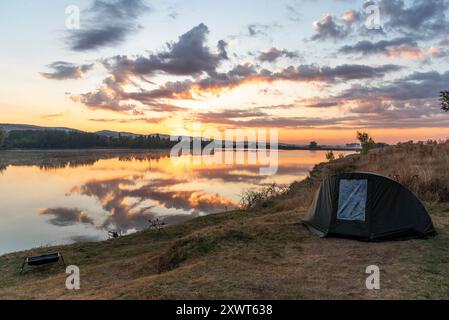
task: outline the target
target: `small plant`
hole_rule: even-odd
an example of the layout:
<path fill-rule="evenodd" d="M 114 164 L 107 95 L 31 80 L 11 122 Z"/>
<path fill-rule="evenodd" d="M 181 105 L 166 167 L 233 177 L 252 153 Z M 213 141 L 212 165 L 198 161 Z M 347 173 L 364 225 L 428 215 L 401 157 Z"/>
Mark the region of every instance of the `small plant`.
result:
<path fill-rule="evenodd" d="M 272 201 L 276 198 L 285 194 L 289 193 L 289 186 L 284 186 L 273 183 L 259 191 L 249 190 L 243 191 L 241 196 L 240 203 L 241 207 L 246 210 L 258 207 L 260 206 L 265 207 Z"/>
<path fill-rule="evenodd" d="M 376 143 L 374 141 L 368 134 L 369 133 L 361 132 L 357 132 L 357 138 L 360 142 L 362 147 L 362 154 L 367 154 L 369 151 L 370 150 L 375 148 L 376 147 Z"/>
<path fill-rule="evenodd" d="M 335 160 L 335 156 L 333 152 L 334 151 L 329 151 L 327 152 L 326 153 L 326 159 L 330 162 L 334 161 Z"/>

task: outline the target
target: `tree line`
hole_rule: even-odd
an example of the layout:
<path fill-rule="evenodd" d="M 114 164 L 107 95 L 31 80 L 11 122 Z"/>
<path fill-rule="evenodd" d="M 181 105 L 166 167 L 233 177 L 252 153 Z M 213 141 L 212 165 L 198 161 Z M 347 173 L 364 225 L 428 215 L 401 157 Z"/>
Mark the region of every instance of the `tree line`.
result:
<path fill-rule="evenodd" d="M 112 137 L 104 136 L 93 133 L 70 131 L 46 130 L 36 131 L 38 130 L 13 130 L 8 133 L 0 128 L 0 148 L 5 149 L 71 149 L 94 148 L 136 148 L 163 149 L 172 148 L 177 142 L 166 138 L 162 138 L 158 135 L 144 136 L 135 136 L 137 137 L 119 135 L 118 137 Z"/>

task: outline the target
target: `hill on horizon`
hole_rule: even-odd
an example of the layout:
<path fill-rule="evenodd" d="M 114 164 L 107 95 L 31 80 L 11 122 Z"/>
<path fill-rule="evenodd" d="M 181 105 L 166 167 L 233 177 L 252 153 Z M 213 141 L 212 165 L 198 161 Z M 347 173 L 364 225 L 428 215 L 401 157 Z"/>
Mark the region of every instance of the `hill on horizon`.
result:
<path fill-rule="evenodd" d="M 33 125 L 25 124 L 18 124 L 0 123 L 0 128 L 4 129 L 7 132 L 18 130 L 33 130 L 37 131 L 46 130 L 51 130 L 71 132 L 87 132 L 82 130 L 65 127 L 50 127 Z M 101 131 L 91 132 L 102 136 L 113 137 L 118 137 L 119 135 L 129 137 L 133 137 L 144 136 L 144 134 L 139 134 L 128 132 L 124 132 L 109 130 L 99 130 Z M 159 134 L 160 138 L 169 138 L 169 135 Z M 156 133 L 154 134 L 147 134 L 153 136 L 159 135 Z"/>
<path fill-rule="evenodd" d="M 14 131 L 26 131 L 30 130 L 35 131 L 54 130 L 56 131 L 93 133 L 102 136 L 113 138 L 118 138 L 118 136 L 135 138 L 141 136 L 145 136 L 156 137 L 158 134 L 160 138 L 165 139 L 170 139 L 172 135 L 156 133 L 144 134 L 138 134 L 130 132 L 117 131 L 111 130 L 103 130 L 92 132 L 85 131 L 77 129 L 65 127 L 50 127 L 34 125 L 24 124 L 20 124 L 0 123 L 0 128 L 7 132 Z M 296 144 L 279 142 L 278 145 L 280 149 L 308 149 L 310 145 L 306 144 Z M 197 136 L 193 137 L 183 136 L 174 136 L 177 138 L 192 138 L 193 140 L 197 140 L 210 141 L 210 139 L 202 137 Z M 319 146 L 324 150 L 326 147 L 333 148 L 337 148 L 341 149 L 345 145 L 326 145 L 324 144 Z M 351 150 L 359 148 L 359 143 L 354 143 L 345 146 Z"/>

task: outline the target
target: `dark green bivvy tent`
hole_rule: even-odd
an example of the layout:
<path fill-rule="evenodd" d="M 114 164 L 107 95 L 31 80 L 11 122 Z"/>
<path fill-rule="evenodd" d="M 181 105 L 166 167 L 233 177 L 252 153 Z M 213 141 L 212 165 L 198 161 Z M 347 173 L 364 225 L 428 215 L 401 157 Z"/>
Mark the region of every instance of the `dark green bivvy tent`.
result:
<path fill-rule="evenodd" d="M 347 237 L 367 241 L 375 241 L 417 238 L 424 238 L 436 235 L 431 219 L 426 209 L 419 199 L 410 191 L 399 183 L 387 177 L 375 174 L 359 172 L 354 172 L 331 176 L 323 182 L 314 199 L 304 223 L 312 232 L 322 237 L 329 236 Z"/>

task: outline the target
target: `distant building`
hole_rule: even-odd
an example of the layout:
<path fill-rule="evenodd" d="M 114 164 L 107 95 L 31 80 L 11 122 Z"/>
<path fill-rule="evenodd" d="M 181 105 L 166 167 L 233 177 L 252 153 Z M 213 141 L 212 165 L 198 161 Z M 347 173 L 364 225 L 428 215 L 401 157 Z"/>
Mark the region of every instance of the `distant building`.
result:
<path fill-rule="evenodd" d="M 355 149 L 359 149 L 361 148 L 361 144 L 359 143 L 349 143 L 351 144 L 346 144 L 347 149 L 348 148 Z"/>

